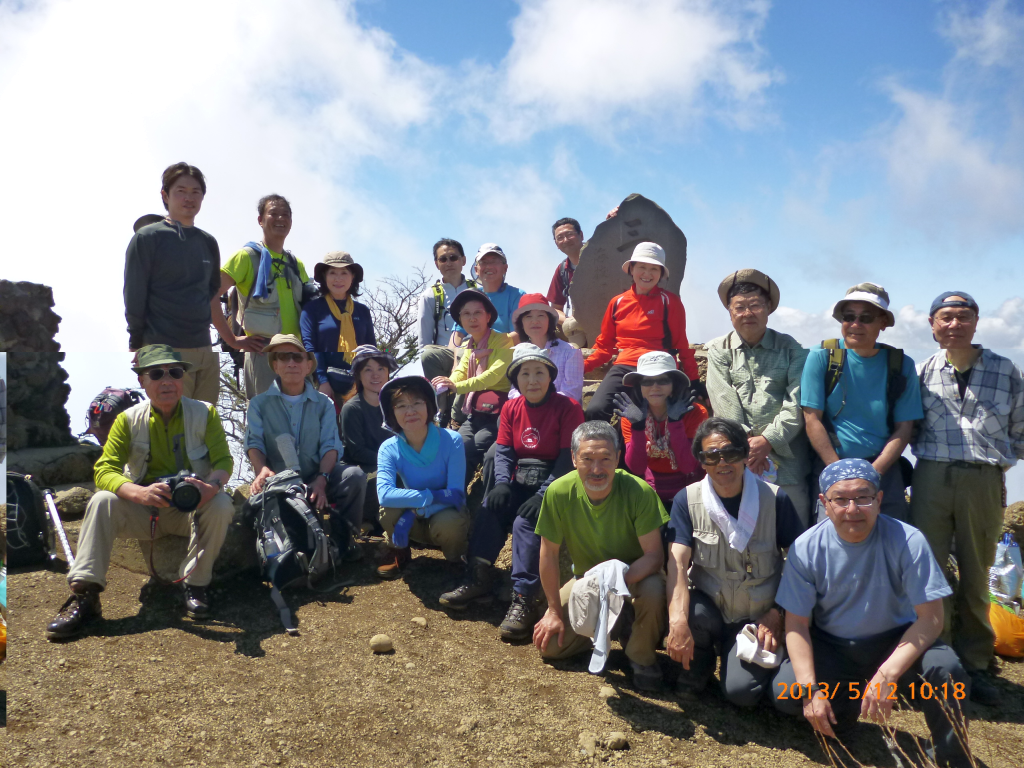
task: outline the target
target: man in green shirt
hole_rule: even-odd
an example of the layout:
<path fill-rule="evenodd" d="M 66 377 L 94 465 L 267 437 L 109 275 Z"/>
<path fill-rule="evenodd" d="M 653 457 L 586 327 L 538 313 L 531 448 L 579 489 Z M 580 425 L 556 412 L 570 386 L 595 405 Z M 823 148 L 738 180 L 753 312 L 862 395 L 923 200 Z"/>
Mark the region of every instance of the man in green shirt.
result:
<path fill-rule="evenodd" d="M 304 265 L 283 248 L 292 225 L 291 205 L 282 195 L 270 194 L 258 201 L 258 223 L 264 233 L 261 243 L 249 242 L 221 267 L 220 291 L 211 303 L 211 316 L 221 338 L 234 348 L 245 352 L 244 385 L 246 396 L 249 400 L 267 390 L 276 377 L 263 348 L 275 334 L 290 334 L 301 338 L 300 317 L 301 288 L 309 279 Z M 244 333 L 238 337 L 232 332 L 219 306 L 220 297 L 233 287 L 238 291 L 239 317 Z"/>
<path fill-rule="evenodd" d="M 46 629 L 47 640 L 64 640 L 80 634 L 87 623 L 102 616 L 99 594 L 104 590 L 114 538 L 150 540 L 171 534 L 191 537 L 187 556 L 180 569 L 185 586 L 185 611 L 190 618 L 206 618 L 211 611 L 206 589 L 212 577 L 212 569 L 233 515 L 232 501 L 222 491 L 233 470 L 233 462 L 219 417 L 213 405 L 182 397 L 184 374 L 190 364 L 168 345 L 158 344 L 141 348 L 134 369 L 149 399 L 117 415 L 93 473 L 97 492 L 89 502 L 78 543 L 77 558 L 67 577 L 72 595 Z M 195 487 L 201 495 L 194 512 L 173 507 L 171 487 L 163 479 L 187 469 L 197 476 L 181 481 Z"/>
<path fill-rule="evenodd" d="M 566 620 L 566 609 L 575 581 L 596 565 L 615 559 L 629 565 L 624 575 L 636 616 L 624 651 L 631 662 L 635 686 L 642 690 L 658 690 L 662 678 L 655 651 L 666 630 L 666 595 L 661 527 L 669 519 L 655 491 L 645 481 L 617 468 L 619 460 L 618 433 L 606 422 L 589 420 L 575 429 L 572 438 L 572 458 L 576 469 L 551 483 L 544 495 L 535 532 L 541 536 L 540 579 L 549 607 L 534 629 L 534 642 L 545 659 L 563 659 L 589 650 L 591 639 L 576 634 Z M 573 563 L 574 577 L 559 590 L 559 549 L 564 540 Z"/>

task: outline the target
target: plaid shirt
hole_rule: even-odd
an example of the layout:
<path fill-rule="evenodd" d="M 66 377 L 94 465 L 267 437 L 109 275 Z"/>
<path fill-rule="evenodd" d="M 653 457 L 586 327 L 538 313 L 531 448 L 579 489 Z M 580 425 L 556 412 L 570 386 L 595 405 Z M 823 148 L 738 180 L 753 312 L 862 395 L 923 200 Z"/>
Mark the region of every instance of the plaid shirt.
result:
<path fill-rule="evenodd" d="M 800 379 L 808 353 L 792 336 L 767 329 L 762 339 L 754 347 L 748 346 L 735 331 L 708 343 L 707 387 L 714 415 L 732 419 L 742 424 L 749 434 L 762 436 L 772 444 L 770 456 L 778 467 L 778 485 L 790 485 L 804 482 L 810 470 L 810 456 L 800 404 Z"/>
<path fill-rule="evenodd" d="M 924 415 L 912 445 L 913 452 L 920 459 L 951 462 L 960 461 L 997 465 L 1005 469 L 1014 465 L 1019 458 L 1024 458 L 1024 374 L 1012 361 L 984 348 L 971 371 L 964 399 L 960 398 L 952 364 L 947 359 L 944 350 L 918 365 Z"/>

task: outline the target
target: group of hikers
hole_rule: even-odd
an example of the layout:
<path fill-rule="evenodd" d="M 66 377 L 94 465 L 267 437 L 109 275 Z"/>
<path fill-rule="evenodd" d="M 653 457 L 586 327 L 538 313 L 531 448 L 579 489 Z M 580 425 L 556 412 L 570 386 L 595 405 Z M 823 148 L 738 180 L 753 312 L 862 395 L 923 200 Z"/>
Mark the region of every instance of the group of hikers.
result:
<path fill-rule="evenodd" d="M 633 285 L 609 302 L 598 337 L 590 341 L 572 316 L 569 288 L 585 241 L 578 221 L 563 217 L 551 229 L 563 256 L 544 295 L 506 284 L 507 256 L 494 242 L 479 247 L 469 279 L 462 244 L 446 237 L 432 248 L 440 278 L 421 297 L 419 330 L 421 375 L 398 375 L 395 357 L 376 347 L 371 313 L 358 298 L 365 269 L 347 252 L 330 252 L 314 267 L 312 289 L 304 265 L 284 249 L 293 216 L 287 199 L 269 194 L 257 204 L 262 240 L 248 243 L 222 264 L 216 240 L 193 224 L 207 188 L 201 171 L 181 162 L 164 171 L 161 193 L 167 214 L 139 227 L 127 250 L 124 295 L 134 370 L 149 399 L 117 416 L 94 472 L 97 492 L 89 504 L 69 580 L 72 595 L 45 632 L 51 641 L 72 638 L 98 617 L 114 538 L 191 537 L 182 574 L 187 615 L 210 616 L 208 584 L 234 510 L 224 489 L 234 465 L 217 412 L 219 361 L 208 336 L 211 321 L 226 344 L 244 353 L 244 388 L 249 401 L 245 445 L 257 494 L 276 473 L 297 465 L 312 505 L 331 514 L 333 530 L 351 531 L 342 559 L 360 559 L 359 536 L 382 528 L 388 554 L 375 568 L 380 579 L 400 578 L 411 560 L 411 543 L 440 549 L 447 561 L 465 562 L 465 577 L 437 599 L 447 611 L 493 602 L 500 580 L 495 563 L 511 533 L 513 600 L 499 629 L 503 640 L 532 640 L 546 660 L 592 651 L 591 671 L 603 669 L 611 638 L 622 642 L 636 688 L 649 692 L 663 687 L 659 647 L 681 666 L 678 693 L 692 697 L 718 676 L 724 698 L 742 708 L 770 700 L 830 736 L 850 728 L 861 715 L 883 721 L 899 695 L 924 711 L 938 764 L 969 765 L 963 698 L 995 706 L 1000 695 L 988 671 L 993 652 L 987 584 L 1005 503 L 1004 472 L 1024 455 L 1024 374 L 1008 360 L 974 343 L 979 304 L 966 291 L 947 291 L 933 300 L 928 314 L 939 351 L 920 365 L 877 338 L 896 322 L 886 290 L 868 281 L 852 287 L 832 307 L 840 335 L 811 350 L 767 325 L 781 298 L 778 283 L 756 269 L 734 270 L 717 289 L 734 330 L 708 343 L 706 385 L 701 383 L 679 296 L 658 286 L 669 275 L 663 248 L 639 242 L 622 265 Z M 176 510 L 166 478 L 185 469 L 202 496 L 194 514 Z M 584 412 L 583 377 L 611 363 Z M 484 492 L 479 510 L 468 508 L 467 486 L 479 470 Z M 955 592 L 946 581 L 947 560 L 954 547 L 959 574 Z M 574 578 L 560 584 L 559 552 L 566 547 Z M 229 318 L 221 311 L 220 296 L 236 291 Z M 902 456 L 909 443 L 917 466 Z"/>

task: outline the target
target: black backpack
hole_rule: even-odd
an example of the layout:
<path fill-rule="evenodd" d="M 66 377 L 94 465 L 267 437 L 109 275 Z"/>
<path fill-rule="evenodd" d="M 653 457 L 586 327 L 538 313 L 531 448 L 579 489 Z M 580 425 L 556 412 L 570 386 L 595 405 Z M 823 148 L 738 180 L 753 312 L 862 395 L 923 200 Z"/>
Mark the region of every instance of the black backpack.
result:
<path fill-rule="evenodd" d="M 56 547 L 55 532 L 46 512 L 42 492 L 31 477 L 13 472 L 7 472 L 7 502 L 6 513 L 7 535 L 7 548 L 6 563 L 13 568 L 50 562 L 53 558 Z"/>
<path fill-rule="evenodd" d="M 267 479 L 262 491 L 249 499 L 246 504 L 246 514 L 251 516 L 257 537 L 256 545 L 263 578 L 272 585 L 271 597 L 280 614 L 282 623 L 289 634 L 297 634 L 288 608 L 281 595 L 281 590 L 294 586 L 304 586 L 315 589 L 314 585 L 335 572 L 341 549 L 331 537 L 329 509 L 320 514 L 306 501 L 306 487 L 297 471 L 285 470 Z"/>
<path fill-rule="evenodd" d="M 110 387 L 108 386 L 92 400 L 87 411 L 86 420 L 87 430 L 79 436 L 91 435 L 95 437 L 101 446 L 104 446 L 113 423 L 117 415 L 144 400 L 144 395 L 138 390 Z"/>

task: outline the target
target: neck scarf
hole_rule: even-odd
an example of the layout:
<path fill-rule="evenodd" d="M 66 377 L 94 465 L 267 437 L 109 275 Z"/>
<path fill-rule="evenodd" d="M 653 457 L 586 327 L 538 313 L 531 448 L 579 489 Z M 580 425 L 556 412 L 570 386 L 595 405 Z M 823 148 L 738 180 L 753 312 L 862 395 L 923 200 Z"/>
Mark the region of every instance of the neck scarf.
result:
<path fill-rule="evenodd" d="M 402 459 L 411 464 L 418 467 L 428 467 L 434 462 L 440 446 L 440 429 L 433 424 L 429 424 L 427 437 L 420 451 L 417 451 L 410 446 L 404 434 L 399 434 L 399 440 L 398 444 Z"/>
<path fill-rule="evenodd" d="M 487 346 L 492 331 L 489 328 L 479 345 L 471 335 L 468 342 L 469 356 L 467 378 L 474 378 L 487 370 L 489 357 L 492 350 Z M 473 402 L 478 392 L 470 392 L 466 396 L 462 410 L 464 414 L 471 415 L 473 411 Z"/>
<path fill-rule="evenodd" d="M 668 458 L 670 462 L 672 471 L 678 471 L 678 465 L 675 454 L 670 445 L 670 436 L 667 428 L 668 419 L 662 422 L 658 422 L 648 408 L 645 423 L 645 433 L 647 440 L 647 455 L 649 459 L 661 459 Z"/>
<path fill-rule="evenodd" d="M 253 297 L 261 299 L 267 299 L 270 289 L 270 283 L 273 278 L 272 274 L 273 266 L 273 257 L 271 253 L 264 243 L 258 243 L 251 241 L 244 246 L 260 252 L 260 259 L 257 274 L 254 278 L 255 284 L 253 291 Z"/>
<path fill-rule="evenodd" d="M 351 362 L 354 356 L 357 345 L 352 315 L 354 308 L 354 302 L 350 294 L 345 300 L 343 309 L 339 308 L 337 303 L 330 294 L 326 293 L 325 298 L 331 312 L 339 324 L 339 331 L 337 351 L 343 353 L 346 364 Z"/>
<path fill-rule="evenodd" d="M 709 476 L 705 476 L 701 481 L 702 501 L 712 519 L 727 537 L 730 547 L 740 552 L 744 551 L 756 526 L 759 513 L 759 495 L 757 479 L 749 469 L 744 468 L 743 487 L 738 515 L 735 520 L 725 509 L 720 498 L 715 491 Z"/>

